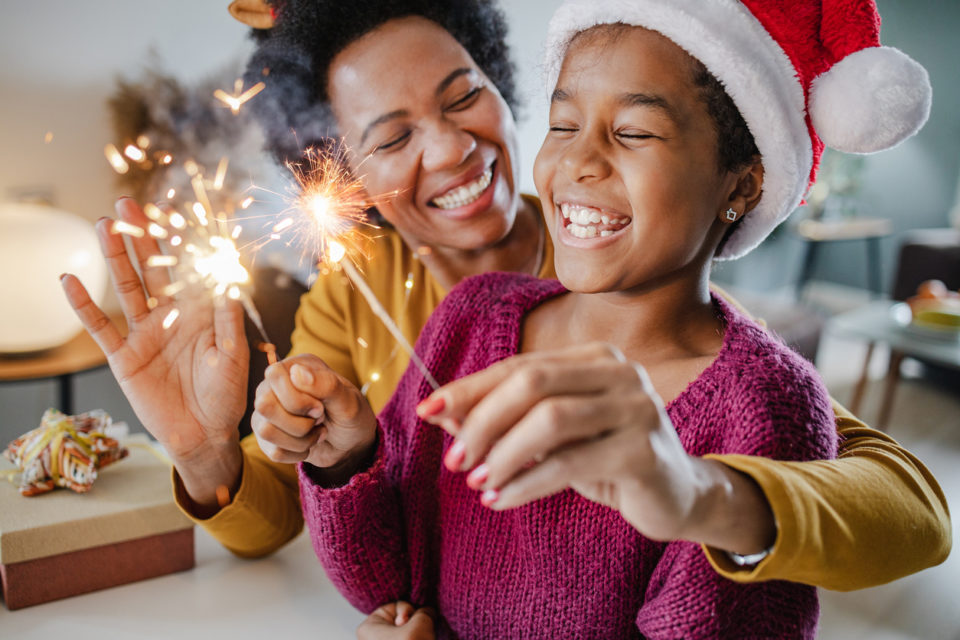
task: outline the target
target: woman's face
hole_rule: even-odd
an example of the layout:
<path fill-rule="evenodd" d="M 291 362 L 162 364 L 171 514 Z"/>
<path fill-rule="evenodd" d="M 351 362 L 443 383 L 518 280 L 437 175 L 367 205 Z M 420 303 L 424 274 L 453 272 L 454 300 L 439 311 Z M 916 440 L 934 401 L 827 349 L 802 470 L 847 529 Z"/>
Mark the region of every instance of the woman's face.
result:
<path fill-rule="evenodd" d="M 733 174 L 718 172 L 715 127 L 693 83 L 692 58 L 670 40 L 647 29 L 602 27 L 581 35 L 569 47 L 550 103 L 550 129 L 534 164 L 535 180 L 554 240 L 558 277 L 570 290 L 586 292 L 623 291 L 669 282 L 684 273 L 692 274 L 708 263 L 724 229 L 718 218 L 737 182 Z"/>
<path fill-rule="evenodd" d="M 503 239 L 512 228 L 519 204 L 516 132 L 514 120 L 505 101 L 462 46 L 445 29 L 419 16 L 391 20 L 349 45 L 334 58 L 329 70 L 328 93 L 338 126 L 351 155 L 350 164 L 383 215 L 410 244 L 469 250 L 483 249 Z"/>

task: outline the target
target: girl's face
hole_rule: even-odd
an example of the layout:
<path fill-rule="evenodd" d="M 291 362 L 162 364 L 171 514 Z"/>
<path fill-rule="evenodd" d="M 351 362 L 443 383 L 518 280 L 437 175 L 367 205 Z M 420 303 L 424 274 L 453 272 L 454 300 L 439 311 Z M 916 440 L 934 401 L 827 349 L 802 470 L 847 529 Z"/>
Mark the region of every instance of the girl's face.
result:
<path fill-rule="evenodd" d="M 671 41 L 657 33 L 639 27 L 599 27 L 577 37 L 568 49 L 550 105 L 550 128 L 534 166 L 535 181 L 554 240 L 558 277 L 569 290 L 585 292 L 621 291 L 665 284 L 687 274 L 694 277 L 709 263 L 725 229 L 719 215 L 727 209 L 738 180 L 734 174 L 719 172 L 714 125 L 693 83 L 692 58 Z"/>
<path fill-rule="evenodd" d="M 334 58 L 329 70 L 328 93 L 337 122 L 351 155 L 351 168 L 377 203 L 378 210 L 410 244 L 466 250 L 482 249 L 503 239 L 512 228 L 519 205 L 516 131 L 512 114 L 500 94 L 462 46 L 446 30 L 431 21 L 416 16 L 389 21 L 349 45 Z"/>

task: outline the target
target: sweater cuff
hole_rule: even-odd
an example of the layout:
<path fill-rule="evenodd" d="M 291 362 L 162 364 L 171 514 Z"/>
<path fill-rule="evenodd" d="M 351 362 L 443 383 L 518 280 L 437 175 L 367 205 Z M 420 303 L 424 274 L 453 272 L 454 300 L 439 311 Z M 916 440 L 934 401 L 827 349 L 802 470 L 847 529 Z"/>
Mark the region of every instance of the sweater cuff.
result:
<path fill-rule="evenodd" d="M 752 478 L 757 484 L 767 499 L 774 517 L 777 532 L 776 539 L 768 554 L 756 564 L 741 567 L 734 563 L 725 551 L 702 545 L 701 546 L 710 564 L 721 576 L 739 583 L 751 583 L 774 579 L 782 579 L 796 559 L 804 545 L 803 539 L 805 532 L 803 523 L 799 522 L 790 485 L 782 480 L 778 472 L 779 468 L 774 461 L 756 456 L 707 454 L 703 457 L 716 460 Z"/>
<path fill-rule="evenodd" d="M 278 477 L 275 488 L 265 475 L 270 472 L 260 465 L 258 474 L 258 463 L 250 458 L 245 448 L 242 453 L 241 481 L 238 489 L 229 503 L 208 518 L 201 518 L 192 511 L 193 504 L 176 469 L 172 469 L 172 483 L 175 502 L 184 514 L 232 552 L 243 557 L 257 557 L 275 550 L 295 536 L 302 526 L 299 511 L 282 519 L 277 512 L 281 496 L 276 495 L 277 491 L 291 494 L 290 501 L 296 506 L 296 484 L 285 485 Z M 295 481 L 294 465 L 289 465 L 291 481 Z"/>
<path fill-rule="evenodd" d="M 331 485 L 323 480 L 321 475 L 323 470 L 307 462 L 303 462 L 297 465 L 301 494 L 305 492 L 312 494 L 326 494 L 326 498 L 334 498 L 340 495 L 351 493 L 358 489 L 379 483 L 385 469 L 384 448 L 384 437 L 378 421 L 375 445 L 372 450 L 360 464 L 357 471 L 350 478 L 347 482 L 339 485 Z"/>

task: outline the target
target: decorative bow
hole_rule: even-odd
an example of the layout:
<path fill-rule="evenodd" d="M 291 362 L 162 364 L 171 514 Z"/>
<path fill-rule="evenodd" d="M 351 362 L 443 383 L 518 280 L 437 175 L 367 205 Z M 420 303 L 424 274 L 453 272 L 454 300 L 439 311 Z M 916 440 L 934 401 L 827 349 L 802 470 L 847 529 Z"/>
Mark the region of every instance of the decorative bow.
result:
<path fill-rule="evenodd" d="M 25 496 L 32 496 L 48 492 L 59 486 L 69 488 L 78 493 L 88 492 L 97 476 L 97 470 L 127 456 L 128 450 L 102 432 L 112 421 L 102 409 L 74 416 L 68 416 L 54 409 L 48 409 L 43 415 L 40 426 L 14 440 L 3 453 L 20 470 L 18 486 L 20 493 Z"/>

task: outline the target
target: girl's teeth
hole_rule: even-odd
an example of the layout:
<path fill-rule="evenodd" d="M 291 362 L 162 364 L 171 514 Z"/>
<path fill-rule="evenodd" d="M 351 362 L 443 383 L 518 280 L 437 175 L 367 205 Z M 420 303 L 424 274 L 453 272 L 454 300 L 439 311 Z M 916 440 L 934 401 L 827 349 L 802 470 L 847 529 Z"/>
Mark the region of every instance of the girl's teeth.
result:
<path fill-rule="evenodd" d="M 596 210 L 569 204 L 560 204 L 561 215 L 571 223 L 566 227 L 569 232 L 576 237 L 583 238 L 606 237 L 613 235 L 618 229 L 601 229 L 596 225 L 601 224 L 606 226 L 611 225 L 619 227 L 627 225 L 631 220 L 626 217 L 618 217 L 600 213 Z"/>
<path fill-rule="evenodd" d="M 488 167 L 481 176 L 474 181 L 451 190 L 441 196 L 433 199 L 432 203 L 436 206 L 445 210 L 458 208 L 470 204 L 478 199 L 491 183 L 492 175 L 492 168 Z"/>

